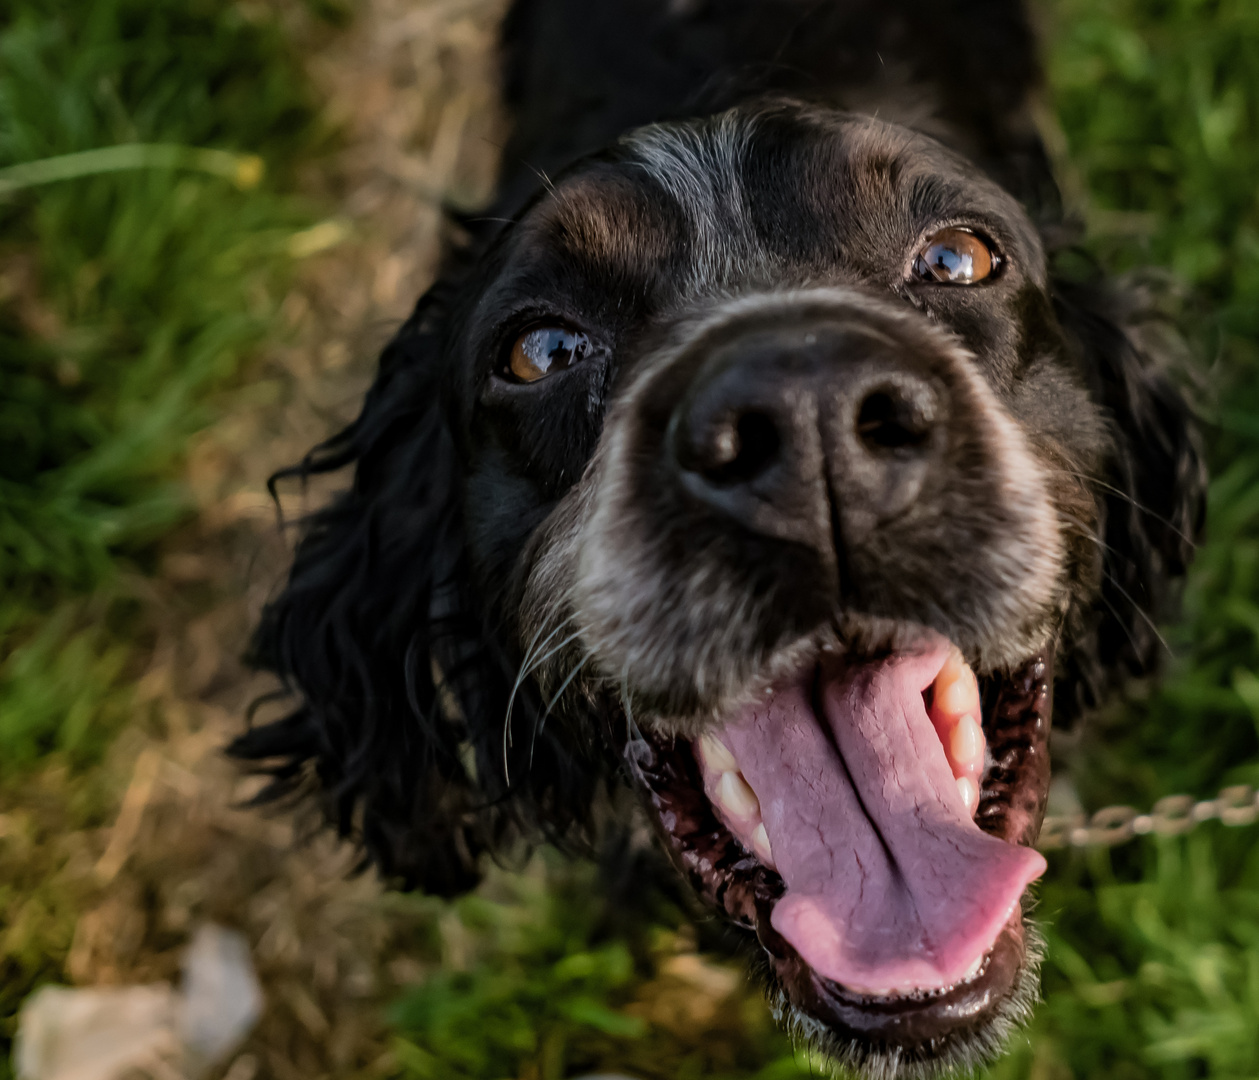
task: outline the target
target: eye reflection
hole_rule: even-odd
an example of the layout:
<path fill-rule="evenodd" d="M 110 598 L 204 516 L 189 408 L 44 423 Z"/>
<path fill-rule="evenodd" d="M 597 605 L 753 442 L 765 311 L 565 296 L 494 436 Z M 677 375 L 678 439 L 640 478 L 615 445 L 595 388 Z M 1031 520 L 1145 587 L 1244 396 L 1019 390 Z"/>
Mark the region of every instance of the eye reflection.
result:
<path fill-rule="evenodd" d="M 926 282 L 967 285 L 975 284 L 989 278 L 1000 264 L 1000 259 L 984 240 L 974 233 L 962 228 L 949 228 L 940 231 L 930 238 L 915 260 L 912 273 L 914 277 Z"/>
<path fill-rule="evenodd" d="M 519 335 L 512 348 L 508 364 L 509 373 L 520 382 L 531 383 L 578 363 L 589 355 L 591 347 L 588 335 L 561 325 L 554 324 L 534 327 Z"/>

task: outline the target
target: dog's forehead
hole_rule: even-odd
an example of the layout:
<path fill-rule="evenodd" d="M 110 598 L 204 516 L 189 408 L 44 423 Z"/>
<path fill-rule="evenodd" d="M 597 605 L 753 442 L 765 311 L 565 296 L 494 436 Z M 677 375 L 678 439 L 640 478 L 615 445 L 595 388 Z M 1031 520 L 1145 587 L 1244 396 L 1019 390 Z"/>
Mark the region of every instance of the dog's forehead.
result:
<path fill-rule="evenodd" d="M 924 135 L 870 118 L 822 110 L 734 110 L 704 120 L 650 126 L 625 136 L 609 155 L 569 176 L 536 207 L 527 231 L 577 261 L 604 267 L 674 263 L 677 283 L 687 292 L 704 294 L 753 285 L 771 286 L 817 280 L 896 281 L 902 274 L 907 247 L 925 230 L 943 223 L 969 223 L 989 231 L 1021 264 L 1026 275 L 1041 284 L 1043 256 L 1035 230 L 1017 202 L 970 163 Z"/>

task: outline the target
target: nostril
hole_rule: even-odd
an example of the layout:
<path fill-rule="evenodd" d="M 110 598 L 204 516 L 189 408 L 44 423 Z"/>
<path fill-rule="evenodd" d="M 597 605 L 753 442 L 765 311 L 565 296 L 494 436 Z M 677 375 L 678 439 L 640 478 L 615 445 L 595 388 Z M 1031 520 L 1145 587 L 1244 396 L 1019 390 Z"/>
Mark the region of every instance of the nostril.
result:
<path fill-rule="evenodd" d="M 920 446 L 928 440 L 931 428 L 931 418 L 926 411 L 894 390 L 882 389 L 870 393 L 863 401 L 857 416 L 856 429 L 859 439 L 870 451 L 877 451 Z"/>
<path fill-rule="evenodd" d="M 782 439 L 771 416 L 761 412 L 746 412 L 733 419 L 721 429 L 714 441 L 714 452 L 707 467 L 701 470 L 707 480 L 719 486 L 747 482 L 763 472 L 778 458 Z"/>

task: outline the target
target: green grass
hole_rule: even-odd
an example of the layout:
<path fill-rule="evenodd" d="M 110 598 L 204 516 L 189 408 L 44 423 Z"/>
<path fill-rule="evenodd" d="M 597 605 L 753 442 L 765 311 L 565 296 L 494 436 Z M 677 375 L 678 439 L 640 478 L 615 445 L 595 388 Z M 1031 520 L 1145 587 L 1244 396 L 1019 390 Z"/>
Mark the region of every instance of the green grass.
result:
<path fill-rule="evenodd" d="M 1183 621 L 1168 632 L 1179 659 L 1151 699 L 1106 716 L 1106 736 L 1079 775 L 1086 798 L 1095 803 L 1121 795 L 1148 800 L 1174 789 L 1204 792 L 1227 777 L 1256 779 L 1253 763 L 1259 754 L 1259 445 L 1259 162 L 1259 7 L 1247 0 L 1061 0 L 1049 6 L 1055 33 L 1050 68 L 1055 104 L 1069 143 L 1069 156 L 1097 227 L 1091 247 L 1116 272 L 1143 266 L 1164 267 L 1195 292 L 1188 319 L 1196 350 L 1210 366 L 1208 447 L 1213 477 L 1206 534 L 1187 590 Z"/>
<path fill-rule="evenodd" d="M 0 776 L 56 748 L 90 760 L 124 711 L 117 708 L 127 637 L 99 628 L 105 602 L 82 599 L 94 588 L 118 589 L 118 566 L 146 568 L 154 543 L 189 513 L 189 500 L 176 478 L 189 435 L 214 417 L 209 401 L 276 325 L 276 302 L 289 265 L 284 243 L 309 215 L 291 195 L 293 159 L 312 147 L 314 114 L 305 82 L 278 27 L 266 19 L 247 21 L 235 5 L 199 0 L 11 0 L 0 17 L 0 179 L 104 147 L 155 143 L 217 151 L 242 163 L 236 176 L 207 175 L 205 169 L 156 167 L 107 172 L 87 154 L 74 177 L 0 193 L 0 265 L 13 283 L 0 315 Z"/>
<path fill-rule="evenodd" d="M 634 980 L 634 961 L 625 942 L 614 938 L 596 942 L 591 928 L 590 905 L 563 904 L 562 891 L 523 876 L 510 882 L 512 895 L 506 904 L 475 895 L 455 904 L 446 918 L 456 920 L 458 932 L 475 941 L 480 960 L 469 970 L 441 969 L 396 1005 L 390 1018 L 400 1030 L 421 1036 L 417 1039 L 401 1038 L 394 1050 L 413 1074 L 434 1080 L 461 1080 L 515 1075 L 523 1058 L 544 1060 L 543 1074 L 559 1076 L 565 1059 L 583 1038 L 631 1039 L 642 1035 L 646 1025 L 616 1008 L 618 995 Z"/>
<path fill-rule="evenodd" d="M 1082 746 L 1072 771 L 1089 808 L 1129 799 L 1140 807 L 1173 790 L 1208 796 L 1223 782 L 1259 782 L 1259 187 L 1259 6 L 1245 0 L 1060 0 L 1049 6 L 1054 33 L 1050 69 L 1055 103 L 1094 229 L 1091 247 L 1116 272 L 1146 266 L 1165 267 L 1194 291 L 1187 322 L 1197 351 L 1206 361 L 1214 393 L 1206 402 L 1212 476 L 1206 534 L 1187 589 L 1183 619 L 1167 633 L 1178 655 L 1162 684 L 1106 711 Z M 1259 827 L 1234 831 L 1211 825 L 1182 840 L 1148 840 L 1118 851 L 1054 857 L 1039 909 L 1051 926 L 1043 1005 L 1030 1036 L 993 1076 L 1123 1078 L 1252 1077 L 1259 1074 Z"/>
<path fill-rule="evenodd" d="M 1084 859 L 1056 861 L 1043 893 L 1042 912 L 1049 922 L 1049 955 L 1043 978 L 1045 998 L 1029 1037 L 1017 1040 L 1012 1056 L 993 1071 L 994 1078 L 1035 1076 L 1108 1078 L 1250 1077 L 1259 1069 L 1259 854 L 1252 836 L 1224 836 L 1213 826 L 1183 840 L 1149 841 L 1115 866 L 1102 852 Z"/>
<path fill-rule="evenodd" d="M 652 923 L 625 924 L 626 913 L 603 907 L 592 866 L 570 866 L 546 856 L 537 858 L 523 874 L 492 874 L 488 887 L 451 904 L 429 904 L 432 930 L 422 949 L 434 966 L 431 974 L 397 1002 L 389 1017 L 397 1033 L 392 1052 L 404 1075 L 415 1080 L 498 1080 L 509 1076 L 545 1080 L 607 1070 L 623 1071 L 641 1080 L 789 1080 L 810 1075 L 810 1064 L 774 1025 L 758 992 L 732 967 L 716 980 L 670 978 L 670 961 L 695 947 L 685 918 L 662 903 Z M 688 1017 L 696 1002 L 708 1004 Z"/>

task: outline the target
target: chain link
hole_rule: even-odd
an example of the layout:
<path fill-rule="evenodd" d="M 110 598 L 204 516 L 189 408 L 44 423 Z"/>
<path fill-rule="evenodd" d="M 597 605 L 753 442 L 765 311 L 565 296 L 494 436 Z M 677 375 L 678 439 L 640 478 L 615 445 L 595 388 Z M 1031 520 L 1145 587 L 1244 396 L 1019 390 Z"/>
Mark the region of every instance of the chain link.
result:
<path fill-rule="evenodd" d="M 1090 817 L 1083 814 L 1045 817 L 1037 847 L 1043 850 L 1094 847 L 1113 847 L 1143 835 L 1175 836 L 1184 834 L 1207 821 L 1218 820 L 1227 826 L 1248 826 L 1259 820 L 1259 794 L 1249 785 L 1234 785 L 1222 789 L 1216 798 L 1198 801 L 1188 795 L 1173 795 L 1160 799 L 1148 814 L 1142 814 L 1128 806 L 1112 806 L 1101 809 Z"/>

